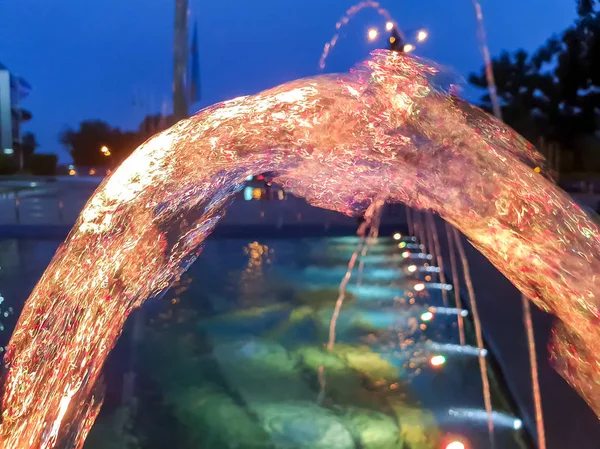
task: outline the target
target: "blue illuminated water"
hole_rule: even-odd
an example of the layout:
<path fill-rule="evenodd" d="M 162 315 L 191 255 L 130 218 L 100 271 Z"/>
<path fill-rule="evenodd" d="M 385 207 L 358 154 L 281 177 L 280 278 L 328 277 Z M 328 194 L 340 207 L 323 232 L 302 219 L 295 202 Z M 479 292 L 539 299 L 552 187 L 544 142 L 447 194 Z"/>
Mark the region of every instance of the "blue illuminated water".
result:
<path fill-rule="evenodd" d="M 480 375 L 476 356 L 459 352 L 456 314 L 435 314 L 432 320 L 423 320 L 423 313 L 443 305 L 440 289 L 430 288 L 417 292 L 414 284 L 437 282 L 436 274 L 428 271 L 407 272 L 407 265 L 432 263 L 425 257 L 402 258 L 402 251 L 392 239 L 381 239 L 366 256 L 363 276 L 354 273 L 337 324 L 337 345 L 331 353 L 324 349 L 340 281 L 358 240 L 351 238 L 262 240 L 210 239 L 199 259 L 172 289 L 160 299 L 150 301 L 132 317 L 106 367 L 106 401 L 85 448 L 141 447 L 145 448 L 328 449 L 436 449 L 456 438 L 474 447 L 488 447 L 487 423 L 472 412 L 483 410 Z M 59 242 L 12 240 L 0 242 L 0 291 L 18 312 Z M 499 414 L 496 436 L 497 449 L 527 448 L 527 436 L 514 428 L 515 413 L 500 378 L 492 378 L 494 405 Z M 430 361 L 443 355 L 444 365 L 434 367 Z M 474 344 L 471 333 L 466 342 Z M 6 339 L 10 328 L 0 336 Z"/>

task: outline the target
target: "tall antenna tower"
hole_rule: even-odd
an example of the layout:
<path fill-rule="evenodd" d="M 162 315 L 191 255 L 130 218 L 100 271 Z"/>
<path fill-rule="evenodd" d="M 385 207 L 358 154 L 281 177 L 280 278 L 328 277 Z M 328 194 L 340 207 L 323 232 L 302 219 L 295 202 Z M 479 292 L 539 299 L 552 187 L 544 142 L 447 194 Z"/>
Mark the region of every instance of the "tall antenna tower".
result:
<path fill-rule="evenodd" d="M 187 83 L 188 65 L 188 0 L 175 0 L 174 49 L 173 99 L 173 111 L 175 120 L 179 120 L 189 117 L 189 112 Z"/>

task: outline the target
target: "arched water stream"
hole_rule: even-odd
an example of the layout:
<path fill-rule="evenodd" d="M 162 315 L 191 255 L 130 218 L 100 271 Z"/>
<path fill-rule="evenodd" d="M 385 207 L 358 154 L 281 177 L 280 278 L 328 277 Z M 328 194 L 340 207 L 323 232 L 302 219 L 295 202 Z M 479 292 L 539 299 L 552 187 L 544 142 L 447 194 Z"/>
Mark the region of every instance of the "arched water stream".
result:
<path fill-rule="evenodd" d="M 94 194 L 28 300 L 9 345 L 5 361 L 7 367 L 1 432 L 4 448 L 52 448 L 67 442 L 80 448 L 101 406 L 100 371 L 130 312 L 148 298 L 155 297 L 170 286 L 197 257 L 205 240 L 224 213 L 229 200 L 242 186 L 247 176 L 267 171 L 277 171 L 280 184 L 315 205 L 347 213 L 363 211 L 385 186 L 388 200 L 402 202 L 419 209 L 432 209 L 463 232 L 522 292 L 561 320 L 555 338 L 555 355 L 561 372 L 596 411 L 600 413 L 598 298 L 597 274 L 600 270 L 600 240 L 597 228 L 568 196 L 538 172 L 541 159 L 532 146 L 495 119 L 438 88 L 439 69 L 416 59 L 383 51 L 349 74 L 300 80 L 254 95 L 217 104 L 157 135 L 137 149 Z"/>

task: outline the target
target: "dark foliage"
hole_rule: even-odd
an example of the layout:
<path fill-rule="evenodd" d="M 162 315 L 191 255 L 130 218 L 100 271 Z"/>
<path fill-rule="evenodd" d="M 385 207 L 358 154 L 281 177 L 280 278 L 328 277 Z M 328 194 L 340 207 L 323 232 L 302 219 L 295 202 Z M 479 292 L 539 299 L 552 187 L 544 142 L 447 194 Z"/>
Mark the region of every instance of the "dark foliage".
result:
<path fill-rule="evenodd" d="M 563 148 L 574 151 L 575 168 L 580 168 L 583 163 L 572 143 L 583 136 L 594 136 L 600 128 L 600 14 L 594 11 L 595 2 L 582 0 L 578 4 L 579 17 L 574 25 L 566 30 L 558 37 L 551 38 L 532 55 L 520 50 L 512 54 L 504 53 L 494 59 L 492 64 L 505 122 L 529 139 L 534 141 L 540 137 L 560 143 Z M 484 67 L 479 73 L 470 75 L 469 82 L 477 87 L 488 88 Z M 489 94 L 482 96 L 482 107 L 490 112 L 491 106 Z"/>
<path fill-rule="evenodd" d="M 34 175 L 49 176 L 56 175 L 58 159 L 56 155 L 52 154 L 34 154 L 28 157 L 27 164 L 27 168 L 30 173 Z"/>
<path fill-rule="evenodd" d="M 156 133 L 172 125 L 173 121 L 171 117 L 162 117 L 158 115 L 152 115 L 145 118 L 138 131 L 123 131 L 119 128 L 115 128 L 103 121 L 91 120 L 81 122 L 78 130 L 68 129 L 62 132 L 59 137 L 60 141 L 70 153 L 76 166 L 97 168 L 106 167 L 114 167 L 125 159 L 141 144 Z M 110 154 L 100 151 L 104 147 L 108 148 Z"/>
<path fill-rule="evenodd" d="M 9 175 L 17 173 L 18 169 L 18 163 L 14 157 L 8 155 L 0 154 L 0 175 Z"/>

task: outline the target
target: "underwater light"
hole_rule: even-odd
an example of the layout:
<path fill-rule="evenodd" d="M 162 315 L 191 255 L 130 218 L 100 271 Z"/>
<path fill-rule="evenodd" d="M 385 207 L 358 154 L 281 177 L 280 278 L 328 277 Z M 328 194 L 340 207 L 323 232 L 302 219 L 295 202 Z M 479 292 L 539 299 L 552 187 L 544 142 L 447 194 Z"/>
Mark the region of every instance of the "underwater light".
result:
<path fill-rule="evenodd" d="M 488 421 L 488 415 L 486 411 L 481 409 L 466 408 L 464 409 L 450 409 L 448 413 L 451 416 L 463 420 L 470 420 L 483 423 Z M 515 430 L 519 430 L 522 428 L 523 424 L 522 420 L 518 418 L 505 413 L 493 411 L 492 414 L 492 418 L 495 426 L 507 428 L 511 428 Z"/>
<path fill-rule="evenodd" d="M 414 288 L 415 291 L 420 292 L 424 290 L 425 288 L 425 284 L 421 283 L 416 283 L 418 284 L 415 284 L 413 288 Z"/>
<path fill-rule="evenodd" d="M 445 356 L 441 355 L 435 355 L 437 356 L 433 356 L 430 360 L 431 365 L 435 367 L 441 366 L 445 364 L 446 363 L 446 359 Z"/>
<path fill-rule="evenodd" d="M 464 444 L 462 442 L 458 441 L 452 441 L 454 442 L 450 442 L 447 446 L 446 444 L 445 449 L 464 449 L 466 448 Z"/>
<path fill-rule="evenodd" d="M 487 357 L 488 353 L 487 349 L 484 348 L 480 350 L 479 348 L 467 345 L 449 344 L 445 344 L 434 342 L 433 341 L 430 345 L 431 350 L 436 351 L 452 352 L 453 353 L 471 356 L 478 356 Z"/>
<path fill-rule="evenodd" d="M 424 312 L 420 317 L 422 321 L 427 322 L 432 320 L 434 316 L 433 313 L 428 311 L 429 312 Z"/>

